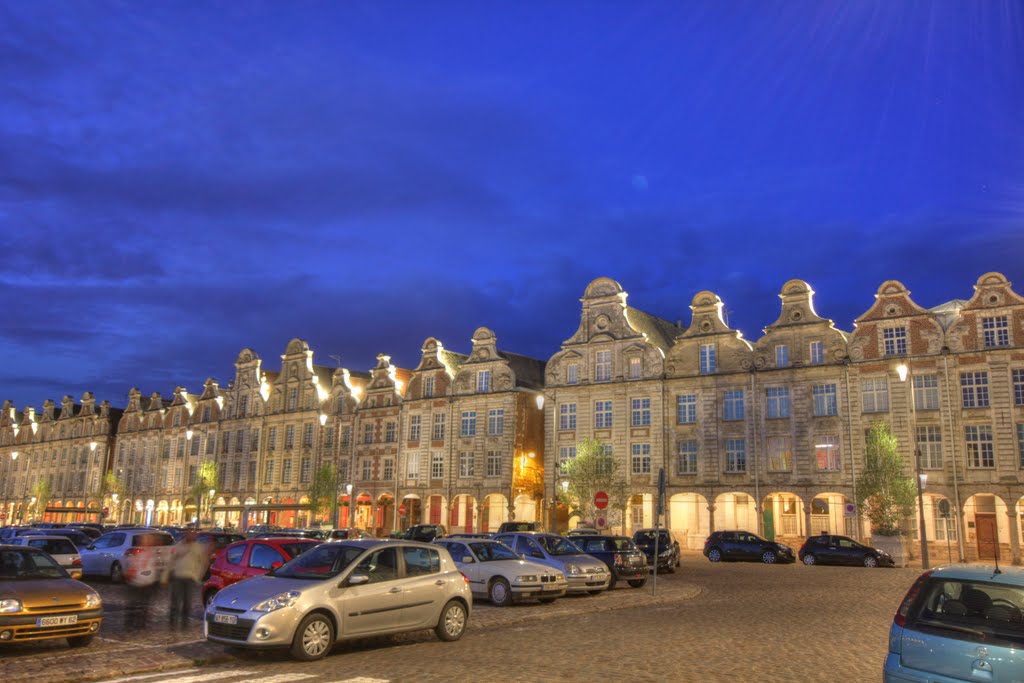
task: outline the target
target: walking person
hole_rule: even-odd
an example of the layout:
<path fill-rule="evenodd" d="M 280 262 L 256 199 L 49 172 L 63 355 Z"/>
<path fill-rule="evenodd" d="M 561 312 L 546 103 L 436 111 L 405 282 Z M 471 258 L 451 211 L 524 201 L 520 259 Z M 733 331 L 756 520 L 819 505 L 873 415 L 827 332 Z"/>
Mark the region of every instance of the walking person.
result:
<path fill-rule="evenodd" d="M 148 626 L 150 609 L 153 597 L 158 591 L 161 573 L 158 561 L 156 539 L 151 535 L 145 534 L 136 537 L 134 548 L 135 552 L 125 557 L 124 580 L 130 594 L 130 602 L 125 608 L 123 624 L 126 631 L 145 630 Z"/>
<path fill-rule="evenodd" d="M 202 581 L 208 566 L 209 552 L 205 544 L 197 542 L 195 532 L 188 532 L 175 548 L 173 556 L 164 573 L 163 583 L 170 582 L 170 606 L 169 615 L 171 630 L 184 630 L 189 623 L 194 588 Z"/>

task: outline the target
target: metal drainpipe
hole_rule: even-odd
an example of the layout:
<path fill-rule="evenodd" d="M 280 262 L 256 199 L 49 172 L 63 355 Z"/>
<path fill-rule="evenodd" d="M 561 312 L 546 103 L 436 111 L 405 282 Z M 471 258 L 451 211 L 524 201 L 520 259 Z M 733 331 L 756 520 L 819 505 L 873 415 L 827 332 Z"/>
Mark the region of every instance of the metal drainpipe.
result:
<path fill-rule="evenodd" d="M 855 457 L 853 449 L 852 428 L 851 391 L 849 371 L 850 359 L 846 358 L 843 363 L 844 373 L 846 414 L 847 418 L 847 432 L 848 448 L 850 455 L 850 464 L 853 499 L 856 506 L 856 521 L 854 538 L 859 541 L 862 529 L 860 505 L 857 505 L 857 485 L 855 463 Z"/>
<path fill-rule="evenodd" d="M 755 511 L 757 515 L 756 523 L 758 534 L 763 534 L 763 515 L 761 509 L 761 501 L 759 493 L 759 467 L 757 441 L 757 430 L 755 426 L 758 417 L 763 418 L 763 414 L 756 410 L 758 405 L 756 390 L 755 375 L 756 370 L 753 366 L 750 371 L 750 384 L 751 406 L 752 410 L 755 411 L 755 419 L 748 422 L 755 431 L 754 438 L 750 439 L 752 447 L 752 457 L 754 469 L 754 477 Z M 763 435 L 764 425 L 760 425 L 760 431 Z"/>
<path fill-rule="evenodd" d="M 952 408 L 952 401 L 948 399 L 951 388 L 949 381 L 948 356 L 949 352 L 948 347 L 943 347 L 944 380 L 946 385 L 947 403 L 950 407 L 947 413 L 952 447 L 952 459 L 954 496 L 956 504 L 956 517 L 958 542 L 959 562 L 964 562 L 965 555 L 963 543 L 963 537 L 962 508 L 958 485 L 957 459 L 958 455 L 956 445 L 955 417 Z"/>

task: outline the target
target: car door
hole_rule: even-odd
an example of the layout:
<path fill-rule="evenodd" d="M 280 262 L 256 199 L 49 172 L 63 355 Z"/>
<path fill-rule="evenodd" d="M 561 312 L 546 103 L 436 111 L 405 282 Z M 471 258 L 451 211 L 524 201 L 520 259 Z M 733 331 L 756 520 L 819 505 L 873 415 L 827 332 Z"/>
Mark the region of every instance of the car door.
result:
<path fill-rule="evenodd" d="M 398 614 L 400 627 L 411 629 L 432 627 L 436 624 L 447 595 L 447 581 L 442 575 L 439 549 L 410 546 L 405 546 L 401 548 L 402 568 L 402 575 L 397 582 L 401 588 Z"/>
<path fill-rule="evenodd" d="M 836 539 L 838 549 L 837 554 L 842 564 L 847 565 L 858 565 L 862 564 L 866 549 L 862 546 L 851 539 L 839 536 Z"/>
<path fill-rule="evenodd" d="M 550 560 L 536 541 L 528 536 L 517 536 L 514 551 L 533 561 L 539 562 L 548 566 L 553 566 L 558 567 L 559 565 Z"/>
<path fill-rule="evenodd" d="M 399 584 L 398 547 L 387 546 L 373 551 L 357 564 L 349 576 L 360 574 L 368 577 L 369 581 L 364 584 L 346 587 L 341 596 L 342 630 L 345 637 L 351 637 L 398 629 L 403 586 Z"/>
<path fill-rule="evenodd" d="M 93 545 L 94 550 L 86 550 L 82 554 L 83 573 L 102 575 L 109 575 L 110 569 L 115 557 L 115 551 L 123 545 L 127 535 L 122 532 L 113 532 L 100 537 Z"/>
<path fill-rule="evenodd" d="M 244 574 L 246 578 L 265 574 L 272 568 L 275 563 L 284 563 L 286 560 L 282 554 L 275 548 L 265 543 L 254 543 L 251 547 L 246 567 L 244 569 Z"/>
<path fill-rule="evenodd" d="M 484 576 L 483 567 L 465 543 L 453 541 L 439 543 L 447 549 L 461 572 L 468 578 L 471 590 L 475 595 L 485 596 L 487 592 L 487 581 L 488 577 Z M 471 562 L 463 562 L 466 557 L 471 558 Z"/>

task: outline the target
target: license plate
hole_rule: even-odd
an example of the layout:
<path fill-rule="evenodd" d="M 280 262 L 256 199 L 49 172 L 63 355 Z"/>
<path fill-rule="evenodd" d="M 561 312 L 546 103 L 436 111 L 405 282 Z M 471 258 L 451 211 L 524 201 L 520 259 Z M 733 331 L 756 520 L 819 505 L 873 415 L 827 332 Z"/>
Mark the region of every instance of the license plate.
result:
<path fill-rule="evenodd" d="M 237 616 L 229 614 L 216 613 L 214 616 L 214 622 L 219 623 L 233 625 L 237 624 Z"/>
<path fill-rule="evenodd" d="M 37 626 L 42 627 L 47 627 L 77 624 L 77 615 L 71 615 L 68 616 L 41 617 L 37 619 Z"/>

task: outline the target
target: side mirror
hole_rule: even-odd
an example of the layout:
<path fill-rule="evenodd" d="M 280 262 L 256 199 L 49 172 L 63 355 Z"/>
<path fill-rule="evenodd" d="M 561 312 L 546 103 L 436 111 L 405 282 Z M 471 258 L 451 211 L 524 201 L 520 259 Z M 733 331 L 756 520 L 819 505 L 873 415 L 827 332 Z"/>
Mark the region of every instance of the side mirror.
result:
<path fill-rule="evenodd" d="M 353 573 L 347 580 L 347 585 L 352 586 L 356 586 L 365 584 L 369 583 L 369 576 L 365 574 L 359 573 Z"/>
<path fill-rule="evenodd" d="M 467 555 L 462 557 L 461 562 L 465 564 L 473 563 L 475 559 L 471 556 Z"/>

